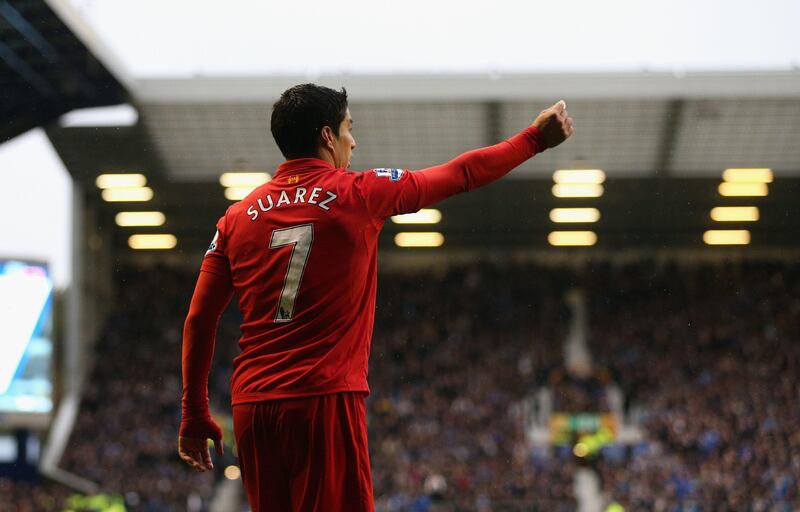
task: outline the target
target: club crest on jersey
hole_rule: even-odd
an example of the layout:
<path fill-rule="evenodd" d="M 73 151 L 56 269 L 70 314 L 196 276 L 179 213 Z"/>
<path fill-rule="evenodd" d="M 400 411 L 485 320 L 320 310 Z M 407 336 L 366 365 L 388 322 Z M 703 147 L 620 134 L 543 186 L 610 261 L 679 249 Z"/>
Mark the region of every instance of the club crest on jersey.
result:
<path fill-rule="evenodd" d="M 387 177 L 392 181 L 396 181 L 400 180 L 405 170 L 393 168 L 376 168 L 374 169 L 376 176 L 381 177 Z"/>
<path fill-rule="evenodd" d="M 217 242 L 219 234 L 218 230 L 217 230 L 213 238 L 207 251 L 206 250 L 206 255 L 210 253 L 215 251 L 217 247 Z"/>

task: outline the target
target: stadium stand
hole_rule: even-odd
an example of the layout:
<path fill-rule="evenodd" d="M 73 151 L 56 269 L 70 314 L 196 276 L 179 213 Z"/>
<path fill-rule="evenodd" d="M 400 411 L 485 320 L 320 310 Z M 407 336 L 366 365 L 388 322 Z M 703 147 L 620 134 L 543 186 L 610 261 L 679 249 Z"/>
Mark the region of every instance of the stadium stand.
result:
<path fill-rule="evenodd" d="M 604 498 L 629 510 L 793 510 L 800 506 L 797 484 L 800 473 L 800 438 L 797 434 L 800 351 L 794 342 L 800 335 L 800 273 L 793 263 L 679 263 L 591 264 L 578 270 L 505 261 L 453 267 L 447 270 L 382 275 L 372 356 L 369 431 L 377 511 L 468 511 L 577 510 L 572 478 L 578 465 L 594 467 L 601 477 Z M 162 268 L 122 271 L 116 307 L 97 346 L 95 368 L 62 466 L 101 485 L 103 492 L 124 497 L 128 511 L 205 510 L 223 465 L 235 462 L 230 453 L 215 475 L 192 473 L 176 458 L 174 444 L 178 417 L 180 332 L 194 274 Z M 628 416 L 642 423 L 647 440 L 630 447 L 610 446 L 593 460 L 574 460 L 570 450 L 536 449 L 526 437 L 526 400 L 539 386 L 551 386 L 566 410 L 604 410 L 602 386 L 610 379 L 625 391 Z M 590 299 L 590 340 L 595 366 L 610 370 L 577 383 L 563 373 L 563 341 L 569 313 L 562 300 L 565 290 L 581 285 Z M 50 484 L 38 486 L 0 482 L 0 509 L 13 511 L 56 510 L 71 492 Z M 236 351 L 237 315 L 225 314 L 219 337 L 211 394 L 217 411 L 226 411 L 230 356 Z"/>
<path fill-rule="evenodd" d="M 560 365 L 565 309 L 561 303 L 563 283 L 557 273 L 550 274 L 537 267 L 506 264 L 496 266 L 483 264 L 455 269 L 437 277 L 427 273 L 407 276 L 385 276 L 379 286 L 378 309 L 370 372 L 372 391 L 369 428 L 377 507 L 384 510 L 423 510 L 430 499 L 438 499 L 439 510 L 575 510 L 569 458 L 557 462 L 530 453 L 524 430 L 526 422 L 522 405 L 527 395 L 544 382 L 549 371 Z M 447 486 L 432 493 L 437 481 Z"/>
<path fill-rule="evenodd" d="M 198 474 L 187 469 L 176 453 L 176 430 L 180 415 L 180 359 L 182 323 L 191 293 L 194 276 L 161 268 L 121 271 L 115 310 L 109 317 L 94 353 L 95 366 L 87 385 L 77 422 L 61 463 L 62 467 L 100 484 L 103 492 L 124 497 L 128 509 L 155 512 L 177 510 L 203 510 L 213 489 L 214 475 Z M 229 359 L 235 337 L 228 335 L 226 329 L 239 329 L 235 320 L 225 318 L 220 333 L 221 342 L 217 354 L 219 362 L 215 367 L 211 395 L 217 401 L 229 401 L 225 373 L 230 367 Z M 35 494 L 26 498 L 24 491 L 17 493 L 12 504 L 0 503 L 2 510 L 59 510 L 70 493 L 58 487 L 51 486 L 59 502 L 47 507 Z M 230 452 L 225 456 L 229 462 L 233 460 Z M 216 410 L 226 410 L 217 405 Z"/>
<path fill-rule="evenodd" d="M 568 458 L 565 465 L 551 466 L 546 458 L 532 459 L 526 447 L 522 402 L 536 381 L 543 382 L 548 370 L 559 365 L 561 332 L 554 318 L 565 315 L 555 283 L 536 276 L 537 270 L 467 267 L 436 278 L 426 273 L 410 276 L 386 276 L 382 282 L 372 369 L 372 396 L 368 408 L 377 506 L 385 510 L 421 510 L 452 503 L 459 510 L 497 510 L 490 504 L 507 502 L 506 510 L 525 510 L 532 499 L 547 510 L 573 510 Z M 159 268 L 121 272 L 117 304 L 97 345 L 94 369 L 62 467 L 100 484 L 104 492 L 124 496 L 128 510 L 204 510 L 213 486 L 213 476 L 191 473 L 175 456 L 175 431 L 178 419 L 180 332 L 195 275 Z M 229 366 L 238 328 L 235 315 L 225 315 L 219 336 L 211 394 L 221 412 L 227 410 Z M 69 494 L 65 489 L 51 494 L 47 505 L 16 485 L 9 510 L 59 510 L 57 502 Z"/>
<path fill-rule="evenodd" d="M 800 333 L 800 276 L 796 264 L 790 263 L 723 263 L 711 265 L 638 265 L 595 272 L 592 337 L 598 359 L 614 370 L 617 380 L 639 407 L 649 440 L 631 450 L 629 456 L 619 461 L 600 460 L 599 467 L 607 496 L 625 506 L 625 510 L 796 510 L 800 504 L 797 481 L 800 477 L 800 437 L 797 433 L 800 353 L 797 343 Z"/>

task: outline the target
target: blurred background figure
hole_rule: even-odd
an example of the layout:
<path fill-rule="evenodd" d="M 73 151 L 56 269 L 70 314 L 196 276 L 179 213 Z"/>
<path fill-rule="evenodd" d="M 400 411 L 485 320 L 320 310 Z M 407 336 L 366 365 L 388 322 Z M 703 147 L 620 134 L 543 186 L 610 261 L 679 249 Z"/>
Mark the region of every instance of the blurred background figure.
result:
<path fill-rule="evenodd" d="M 376 509 L 389 511 L 640 510 L 793 510 L 799 508 L 798 374 L 800 181 L 800 41 L 794 23 L 800 16 L 797 2 L 560 2 L 554 5 L 415 1 L 385 7 L 378 2 L 314 3 L 63 0 L 0 2 L 0 377 L 0 510 L 246 511 L 229 415 L 229 362 L 238 352 L 240 314 L 233 307 L 222 316 L 211 382 L 212 411 L 230 448 L 213 473 L 189 472 L 175 453 L 180 398 L 180 331 L 194 279 L 217 220 L 229 205 L 271 178 L 282 158 L 269 133 L 269 108 L 285 88 L 306 81 L 349 90 L 360 143 L 350 168 L 424 168 L 474 147 L 496 143 L 531 123 L 531 112 L 564 97 L 580 127 L 568 145 L 531 160 L 504 181 L 387 223 L 380 241 L 380 269 L 367 410 Z"/>

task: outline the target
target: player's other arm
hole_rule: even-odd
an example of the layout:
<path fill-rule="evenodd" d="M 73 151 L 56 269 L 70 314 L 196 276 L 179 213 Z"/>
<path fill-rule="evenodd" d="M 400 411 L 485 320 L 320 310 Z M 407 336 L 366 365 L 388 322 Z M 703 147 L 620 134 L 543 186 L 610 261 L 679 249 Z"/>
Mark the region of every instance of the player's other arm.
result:
<path fill-rule="evenodd" d="M 483 186 L 500 178 L 536 154 L 558 145 L 571 136 L 573 132 L 573 122 L 567 111 L 565 102 L 561 100 L 551 107 L 542 111 L 533 123 L 520 133 L 496 145 L 469 151 L 446 163 L 413 173 L 420 182 L 418 209 L 433 204 L 453 195 L 471 190 Z"/>
<path fill-rule="evenodd" d="M 213 356 L 217 328 L 221 315 L 231 300 L 233 289 L 229 272 L 211 272 L 204 269 L 200 273 L 184 326 L 182 352 L 182 377 L 183 382 L 182 415 L 179 436 L 179 454 L 183 460 L 200 471 L 213 468 L 208 447 L 208 439 L 213 439 L 218 456 L 223 454 L 222 435 L 220 428 L 211 418 L 208 397 L 208 376 Z"/>

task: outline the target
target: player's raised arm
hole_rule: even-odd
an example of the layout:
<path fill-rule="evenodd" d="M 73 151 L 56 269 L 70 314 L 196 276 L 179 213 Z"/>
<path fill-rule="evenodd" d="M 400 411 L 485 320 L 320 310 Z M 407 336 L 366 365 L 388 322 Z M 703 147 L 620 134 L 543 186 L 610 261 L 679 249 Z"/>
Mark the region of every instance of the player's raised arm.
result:
<path fill-rule="evenodd" d="M 523 131 L 496 145 L 469 151 L 444 164 L 408 173 L 398 169 L 374 169 L 374 175 L 367 174 L 361 182 L 361 193 L 371 214 L 377 217 L 387 217 L 393 215 L 413 212 L 451 196 L 483 186 L 500 178 L 536 154 L 558 145 L 573 134 L 573 122 L 566 109 L 566 105 L 563 100 L 542 111 L 532 124 Z"/>

